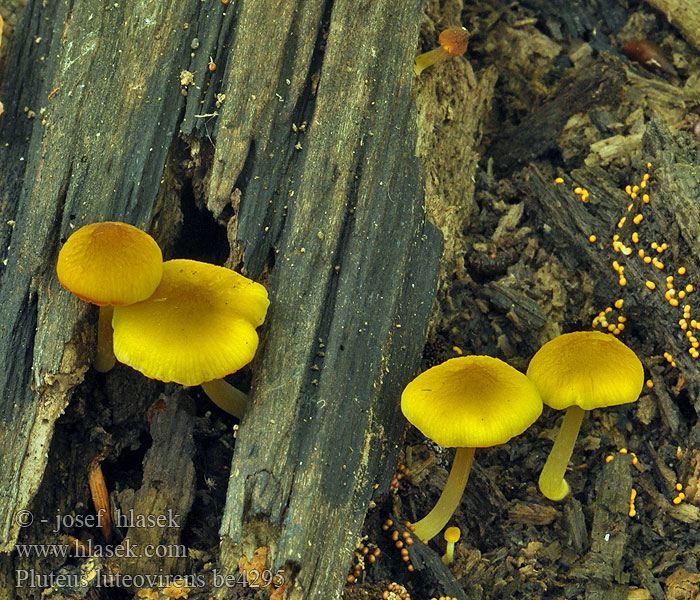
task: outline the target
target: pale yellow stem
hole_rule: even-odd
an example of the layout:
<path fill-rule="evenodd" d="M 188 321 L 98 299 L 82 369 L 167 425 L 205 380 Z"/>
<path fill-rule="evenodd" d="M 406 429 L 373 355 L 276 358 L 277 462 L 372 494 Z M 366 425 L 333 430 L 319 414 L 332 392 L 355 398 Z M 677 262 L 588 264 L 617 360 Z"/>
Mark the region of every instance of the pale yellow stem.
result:
<path fill-rule="evenodd" d="M 445 526 L 459 505 L 469 476 L 474 454 L 474 448 L 457 448 L 452 466 L 445 486 L 439 499 L 431 511 L 421 520 L 413 524 L 415 528 L 414 533 L 417 538 L 423 540 L 429 540 L 439 533 Z"/>
<path fill-rule="evenodd" d="M 543 468 L 539 478 L 539 488 L 543 495 L 551 500 L 558 501 L 563 499 L 569 492 L 569 486 L 564 478 L 565 472 L 573 451 L 584 413 L 583 409 L 576 405 L 572 405 L 567 409 L 562 422 L 561 428 Z"/>
<path fill-rule="evenodd" d="M 454 556 L 455 542 L 447 542 L 446 551 L 442 558 L 442 562 L 448 567 L 454 560 Z"/>
<path fill-rule="evenodd" d="M 414 73 L 417 77 L 425 68 L 451 57 L 451 54 L 447 53 L 441 46 L 415 57 L 414 64 Z"/>
<path fill-rule="evenodd" d="M 240 419 L 244 414 L 248 404 L 248 396 L 222 379 L 217 379 L 207 382 L 203 382 L 201 386 L 210 399 L 220 408 L 226 412 Z"/>
<path fill-rule="evenodd" d="M 100 372 L 108 372 L 114 367 L 116 360 L 113 349 L 113 330 L 112 325 L 113 305 L 99 306 L 98 326 L 97 331 L 97 346 L 96 355 L 93 364 L 94 368 Z"/>

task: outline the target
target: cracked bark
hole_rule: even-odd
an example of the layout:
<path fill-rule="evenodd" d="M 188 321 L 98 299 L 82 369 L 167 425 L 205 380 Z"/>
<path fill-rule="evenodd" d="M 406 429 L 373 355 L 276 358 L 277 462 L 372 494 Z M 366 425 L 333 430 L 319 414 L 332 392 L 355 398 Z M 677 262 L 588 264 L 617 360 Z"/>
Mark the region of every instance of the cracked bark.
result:
<path fill-rule="evenodd" d="M 403 429 L 397 398 L 417 366 L 437 279 L 441 237 L 424 218 L 411 96 L 411 64 L 423 4 L 418 0 L 404 3 L 301 0 L 221 3 L 121 3 L 107 6 L 92 0 L 53 3 L 29 2 L 17 28 L 2 89 L 0 215 L 15 225 L 0 228 L 0 252 L 5 265 L 0 275 L 0 473 L 0 552 L 11 551 L 19 532 L 15 515 L 27 508 L 41 481 L 54 425 L 87 368 L 94 339 L 94 311 L 61 290 L 53 274 L 58 247 L 76 226 L 101 219 L 124 220 L 155 231 L 166 231 L 176 209 L 161 186 L 167 154 L 182 133 L 195 145 L 206 138 L 214 143 L 213 157 L 196 192 L 228 232 L 232 248 L 229 265 L 240 262 L 251 277 L 264 279 L 273 300 L 253 371 L 252 408 L 243 420 L 232 465 L 227 504 L 221 528 L 223 572 L 235 571 L 238 557 L 266 544 L 271 565 L 288 567 L 289 597 L 326 598 L 337 596 L 371 496 L 387 488 Z M 179 71 L 186 67 L 195 76 L 183 97 Z M 28 120 L 25 105 L 37 115 Z"/>

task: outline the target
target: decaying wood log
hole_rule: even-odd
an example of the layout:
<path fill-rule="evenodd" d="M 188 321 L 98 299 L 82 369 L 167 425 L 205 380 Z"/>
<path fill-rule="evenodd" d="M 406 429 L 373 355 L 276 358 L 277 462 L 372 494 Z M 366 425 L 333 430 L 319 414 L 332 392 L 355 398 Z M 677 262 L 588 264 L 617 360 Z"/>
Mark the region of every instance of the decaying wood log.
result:
<path fill-rule="evenodd" d="M 410 111 L 410 71 L 398 66 L 411 63 L 421 3 L 339 3 L 330 12 L 323 56 L 313 52 L 308 34 L 272 43 L 268 59 L 276 70 L 258 74 L 251 66 L 231 70 L 226 96 L 237 94 L 242 100 L 222 105 L 208 199 L 214 211 L 229 205 L 235 188 L 241 191 L 237 236 L 244 244 L 244 263 L 254 275 L 269 261 L 271 247 L 275 249 L 269 283 L 271 304 L 262 351 L 254 366 L 253 405 L 242 423 L 232 467 L 222 531 L 222 567 L 233 572 L 241 555 L 251 558 L 255 547 L 266 546 L 273 570 L 285 565 L 294 582 L 290 587 L 290 598 L 334 598 L 340 591 L 339 565 L 347 564 L 374 485 L 384 489 L 393 468 L 402 426 L 398 410 L 399 387 L 409 378 L 422 345 L 423 333 L 416 326 L 427 319 L 435 283 L 437 249 L 434 234 L 424 223 L 417 180 L 418 164 L 412 155 Z M 262 26 L 258 5 L 244 4 L 232 53 L 248 66 Z M 265 38 L 273 40 L 293 22 L 303 32 L 321 32 L 322 5 L 310 3 L 301 11 L 282 11 Z M 259 110 L 269 107 L 266 117 L 251 112 L 245 90 L 255 91 Z M 295 133 L 290 123 L 306 124 L 304 134 Z M 291 43 L 299 50 L 293 59 L 287 55 Z M 308 76 L 320 66 L 320 75 Z"/>
<path fill-rule="evenodd" d="M 193 159 L 203 176 L 193 183 L 196 196 L 229 231 L 230 262 L 267 284 L 272 302 L 255 363 L 251 410 L 241 422 L 221 532 L 223 574 L 235 571 L 240 557 L 266 545 L 271 568 L 286 567 L 289 598 L 336 598 L 371 496 L 387 488 L 403 431 L 397 396 L 417 365 L 435 287 L 441 243 L 437 232 L 424 219 L 419 163 L 413 155 L 415 128 L 411 107 L 412 57 L 422 8 L 420 0 L 403 3 L 302 0 L 187 3 L 138 2 L 104 5 L 91 0 L 59 4 L 30 1 L 16 31 L 2 94 L 5 112 L 0 123 L 0 199 L 2 266 L 0 290 L 0 551 L 11 551 L 19 531 L 17 515 L 28 506 L 41 480 L 54 425 L 87 368 L 94 337 L 94 310 L 61 290 L 53 273 L 60 242 L 81 224 L 106 219 L 126 220 L 148 229 L 160 191 L 154 228 L 164 232 L 179 217 L 178 199 L 161 186 L 166 158 L 181 130 L 189 139 Z M 206 247 L 208 238 L 191 242 Z"/>
<path fill-rule="evenodd" d="M 619 455 L 605 465 L 598 479 L 596 500 L 593 506 L 593 523 L 590 537 L 591 545 L 590 550 L 581 563 L 572 569 L 571 575 L 586 580 L 586 600 L 621 600 L 627 597 L 629 574 L 623 570 L 623 559 L 628 538 L 627 529 L 630 495 L 632 484 L 630 469 L 631 456 Z"/>
<path fill-rule="evenodd" d="M 597 310 L 603 310 L 621 298 L 625 301 L 622 313 L 626 318 L 624 337 L 633 336 L 635 350 L 643 360 L 661 367 L 661 373 L 675 381 L 674 394 L 685 394 L 700 415 L 700 375 L 696 361 L 689 352 L 691 346 L 679 325 L 686 303 L 691 307 L 689 320 L 697 318 L 698 308 L 693 292 L 678 299 L 678 306 L 672 306 L 665 294 L 669 276 L 674 277 L 674 290 L 696 289 L 700 280 L 700 254 L 696 241 L 700 236 L 700 190 L 693 153 L 683 144 L 682 134 L 673 134 L 659 121 L 651 121 L 644 132 L 639 169 L 640 181 L 648 160 L 650 179 L 646 188 L 650 201 L 644 203 L 642 191 L 633 201 L 622 189 L 612 172 L 598 167 L 580 169 L 573 172 L 571 181 L 561 186 L 545 180 L 535 167 L 532 171 L 533 196 L 542 204 L 543 225 L 549 233 L 546 237 L 567 269 L 595 273 L 594 302 Z M 675 430 L 682 428 L 684 420 L 674 413 L 678 407 L 662 398 L 661 405 L 670 427 Z M 590 202 L 584 203 L 571 191 L 574 185 L 588 190 Z M 638 253 L 640 248 L 653 254 L 656 264 L 645 263 Z M 611 267 L 614 260 L 624 267 L 625 286 L 621 286 L 619 273 Z M 625 248 L 613 249 L 613 235 L 618 235 Z M 665 242 L 668 248 L 660 252 L 651 249 L 653 241 L 660 246 Z M 661 355 L 667 351 L 678 369 L 673 368 Z M 632 241 L 635 230 L 640 238 L 638 244 Z M 596 235 L 596 242 L 588 241 L 592 234 Z"/>
<path fill-rule="evenodd" d="M 143 226 L 149 221 L 167 153 L 176 134 L 179 115 L 178 54 L 186 61 L 189 34 L 182 25 L 194 16 L 195 5 L 174 7 L 145 1 L 132 5 L 105 6 L 86 1 L 60 4 L 29 3 L 18 26 L 8 63 L 2 95 L 6 111 L 0 123 L 2 187 L 0 191 L 0 242 L 3 264 L 0 282 L 0 376 L 0 480 L 0 551 L 10 551 L 18 534 L 17 511 L 26 509 L 41 480 L 54 423 L 66 406 L 71 388 L 83 378 L 93 329 L 86 335 L 86 316 L 92 313 L 87 305 L 62 291 L 55 278 L 54 264 L 60 242 L 81 224 L 106 219 L 126 220 Z"/>

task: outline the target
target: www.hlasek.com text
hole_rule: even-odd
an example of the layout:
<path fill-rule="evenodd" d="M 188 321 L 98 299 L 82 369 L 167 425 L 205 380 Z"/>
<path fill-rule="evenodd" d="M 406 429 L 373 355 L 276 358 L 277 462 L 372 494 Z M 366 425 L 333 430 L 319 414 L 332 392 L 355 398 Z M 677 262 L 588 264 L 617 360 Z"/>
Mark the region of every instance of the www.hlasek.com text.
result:
<path fill-rule="evenodd" d="M 103 559 L 118 558 L 186 558 L 188 554 L 186 545 L 148 544 L 143 545 L 133 544 L 128 538 L 117 545 L 107 545 L 95 544 L 91 539 L 84 542 L 75 541 L 71 544 L 16 544 L 15 549 L 19 557 L 31 557 L 50 558 L 48 557 L 65 558 L 72 556 L 82 558 L 90 557 Z"/>

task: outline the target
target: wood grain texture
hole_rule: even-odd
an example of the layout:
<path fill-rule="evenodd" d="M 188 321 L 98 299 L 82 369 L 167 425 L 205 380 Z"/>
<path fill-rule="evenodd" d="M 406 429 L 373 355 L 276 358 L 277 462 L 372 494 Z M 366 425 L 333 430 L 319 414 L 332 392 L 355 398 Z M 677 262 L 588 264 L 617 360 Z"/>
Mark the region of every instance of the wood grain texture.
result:
<path fill-rule="evenodd" d="M 631 458 L 618 456 L 612 461 L 607 463 L 603 468 L 597 482 L 597 494 L 593 509 L 593 521 L 591 531 L 591 547 L 583 562 L 583 568 L 587 573 L 586 600 L 622 600 L 627 598 L 629 577 L 623 565 L 628 540 L 629 502 L 632 485 L 630 469 Z"/>
<path fill-rule="evenodd" d="M 244 264 L 255 278 L 262 268 L 268 269 L 271 304 L 260 354 L 256 360 L 252 408 L 243 420 L 232 465 L 227 505 L 222 525 L 224 570 L 234 571 L 240 556 L 266 544 L 272 568 L 287 567 L 291 598 L 337 598 L 374 483 L 384 490 L 395 464 L 402 427 L 398 402 L 401 387 L 411 376 L 423 341 L 424 327 L 434 292 L 439 245 L 437 233 L 424 222 L 418 165 L 412 151 L 415 127 L 410 112 L 411 60 L 420 14 L 420 3 L 337 2 L 331 7 L 302 2 L 303 11 L 292 2 L 275 4 L 280 28 L 294 21 L 300 33 L 283 38 L 258 16 L 272 5 L 243 4 L 239 18 L 226 96 L 220 111 L 208 198 L 213 213 L 223 216 L 238 209 L 237 237 L 244 245 Z M 269 41 L 267 59 L 273 71 L 258 74 L 252 67 L 252 46 L 259 36 Z"/>
<path fill-rule="evenodd" d="M 5 79 L 2 95 L 6 111 L 0 122 L 2 188 L 0 192 L 0 250 L 3 265 L 0 277 L 0 417 L 0 479 L 0 552 L 11 549 L 19 529 L 12 515 L 26 507 L 41 481 L 54 422 L 66 405 L 70 388 L 80 381 L 87 366 L 85 319 L 95 311 L 62 290 L 55 279 L 54 264 L 60 244 L 76 226 L 109 218 L 147 225 L 158 189 L 166 154 L 176 133 L 180 101 L 177 56 L 189 61 L 187 33 L 182 24 L 192 19 L 194 7 L 149 1 L 105 6 L 97 2 L 86 0 L 62 3 L 30 2 L 19 22 L 6 70 L 13 77 Z"/>
<path fill-rule="evenodd" d="M 63 292 L 53 276 L 57 249 L 74 227 L 97 220 L 122 219 L 148 229 L 167 154 L 179 133 L 186 135 L 192 149 L 214 143 L 197 188 L 210 212 L 228 229 L 232 250 L 228 265 L 242 265 L 250 276 L 265 281 L 272 301 L 253 372 L 252 408 L 243 420 L 236 445 L 221 535 L 223 572 L 234 572 L 240 557 L 265 544 L 272 564 L 286 567 L 291 598 L 337 598 L 370 498 L 387 489 L 405 426 L 399 410 L 399 392 L 417 368 L 436 285 L 441 244 L 439 233 L 425 220 L 420 166 L 414 155 L 415 125 L 411 96 L 413 54 L 422 7 L 419 0 L 404 3 L 301 0 L 165 3 L 147 0 L 107 7 L 92 0 L 77 0 L 62 4 L 30 2 L 21 20 L 7 68 L 18 76 L 2 92 L 6 112 L 0 125 L 0 171 L 6 174 L 0 194 L 0 217 L 16 224 L 0 228 L 3 267 L 0 282 L 0 362 L 11 367 L 0 369 L 0 420 L 8 425 L 0 434 L 0 550 L 10 550 L 19 532 L 12 515 L 27 506 L 41 480 L 53 426 L 88 365 L 96 311 Z M 183 90 L 180 73 L 185 67 L 195 79 Z M 24 105 L 36 114 L 29 120 Z"/>

